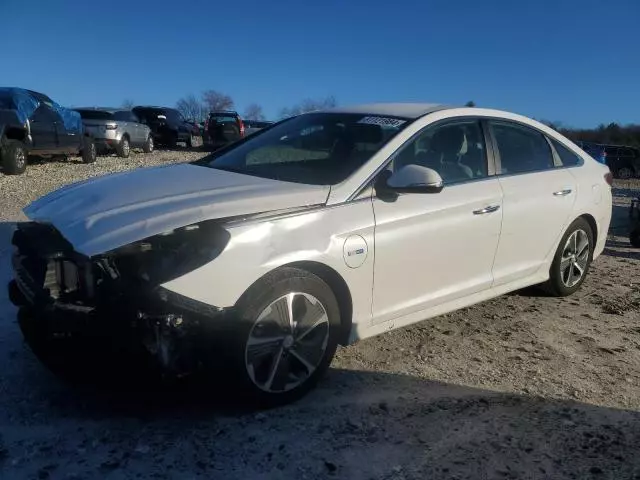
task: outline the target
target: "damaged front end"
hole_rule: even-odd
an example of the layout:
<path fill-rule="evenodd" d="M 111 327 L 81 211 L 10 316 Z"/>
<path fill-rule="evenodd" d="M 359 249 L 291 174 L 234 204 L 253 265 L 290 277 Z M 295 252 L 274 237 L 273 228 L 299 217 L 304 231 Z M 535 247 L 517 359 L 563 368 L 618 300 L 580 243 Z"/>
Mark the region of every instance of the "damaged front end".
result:
<path fill-rule="evenodd" d="M 165 289 L 161 285 L 208 263 L 221 253 L 229 240 L 229 233 L 217 221 L 205 221 L 148 238 L 90 258 L 74 251 L 73 246 L 51 225 L 31 222 L 19 225 L 13 237 L 14 252 L 13 259 L 14 279 L 9 286 L 10 300 L 19 307 L 21 319 L 29 318 L 31 329 L 38 329 L 39 338 L 45 336 L 52 341 L 74 338 L 82 342 L 91 340 L 96 343 L 121 343 L 115 350 L 120 352 L 128 346 L 144 349 L 160 366 L 165 373 L 181 376 L 198 369 L 210 345 L 204 345 L 203 339 L 211 339 L 210 330 L 225 324 L 222 320 L 233 312 L 187 298 Z"/>

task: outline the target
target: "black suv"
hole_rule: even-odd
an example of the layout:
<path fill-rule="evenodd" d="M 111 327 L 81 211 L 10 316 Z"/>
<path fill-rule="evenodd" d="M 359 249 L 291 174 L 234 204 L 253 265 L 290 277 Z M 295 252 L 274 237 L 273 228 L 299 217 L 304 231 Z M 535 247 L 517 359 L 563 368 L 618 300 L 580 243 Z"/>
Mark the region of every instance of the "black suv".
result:
<path fill-rule="evenodd" d="M 137 106 L 132 109 L 141 122 L 150 128 L 156 144 L 171 147 L 175 147 L 177 143 L 182 142 L 186 143 L 188 147 L 194 146 L 197 142 L 196 137 L 200 137 L 200 130 L 192 123 L 187 121 L 179 111 L 173 108 L 152 106 Z"/>
<path fill-rule="evenodd" d="M 5 174 L 15 175 L 23 173 L 26 169 L 28 156 L 50 157 L 82 154 L 83 163 L 92 163 L 96 161 L 96 148 L 92 138 L 84 129 L 78 112 L 60 106 L 44 94 L 25 89 L 1 87 L 0 92 L 0 163 Z"/>
<path fill-rule="evenodd" d="M 219 148 L 241 139 L 245 136 L 245 126 L 241 118 L 237 112 L 233 111 L 216 111 L 209 113 L 205 126 L 205 130 L 207 134 L 209 142 L 214 148 Z"/>
<path fill-rule="evenodd" d="M 606 158 L 606 162 L 615 177 L 624 179 L 628 178 L 632 178 L 640 175 L 640 151 L 634 148 L 625 146 L 605 145 Z"/>

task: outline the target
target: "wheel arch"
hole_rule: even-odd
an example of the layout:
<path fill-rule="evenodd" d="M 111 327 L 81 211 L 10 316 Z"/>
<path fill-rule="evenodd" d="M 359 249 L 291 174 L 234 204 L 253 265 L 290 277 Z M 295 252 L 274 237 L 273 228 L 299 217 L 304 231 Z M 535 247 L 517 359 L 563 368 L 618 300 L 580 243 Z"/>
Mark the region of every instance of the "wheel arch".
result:
<path fill-rule="evenodd" d="M 594 217 L 591 214 L 585 213 L 576 218 L 576 219 L 581 218 L 585 219 L 589 225 L 592 230 L 593 238 L 594 242 L 597 242 L 598 236 L 599 235 L 597 222 L 596 221 Z"/>
<path fill-rule="evenodd" d="M 296 268 L 304 270 L 317 276 L 323 280 L 332 290 L 336 298 L 340 312 L 341 328 L 341 333 L 337 342 L 342 345 L 348 345 L 352 328 L 353 312 L 353 303 L 350 290 L 344 278 L 333 268 L 321 262 L 304 260 L 289 263 L 281 265 L 267 273 L 255 281 L 247 290 L 247 291 L 266 278 L 275 274 L 279 271 L 286 268 Z"/>

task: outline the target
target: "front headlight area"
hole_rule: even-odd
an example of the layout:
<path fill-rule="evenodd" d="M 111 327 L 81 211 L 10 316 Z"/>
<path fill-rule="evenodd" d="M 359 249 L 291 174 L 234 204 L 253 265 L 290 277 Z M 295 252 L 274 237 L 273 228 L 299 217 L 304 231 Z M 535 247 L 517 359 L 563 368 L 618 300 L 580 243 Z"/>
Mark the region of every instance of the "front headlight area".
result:
<path fill-rule="evenodd" d="M 215 318 L 228 314 L 215 307 L 202 304 L 161 288 L 162 284 L 186 274 L 212 261 L 224 250 L 231 236 L 218 221 L 206 221 L 147 238 L 106 253 L 94 259 L 94 267 L 97 271 L 96 280 L 96 299 L 101 311 L 122 312 L 121 319 L 125 318 L 146 350 L 155 358 L 167 373 L 185 376 L 197 369 L 202 359 L 200 340 Z"/>
<path fill-rule="evenodd" d="M 162 284 L 186 274 L 214 260 L 225 248 L 230 238 L 228 231 L 218 221 L 207 221 L 173 230 L 132 243 L 101 255 L 94 259 L 100 274 L 95 282 L 98 292 L 109 284 L 134 294 L 138 291 L 154 289 Z"/>

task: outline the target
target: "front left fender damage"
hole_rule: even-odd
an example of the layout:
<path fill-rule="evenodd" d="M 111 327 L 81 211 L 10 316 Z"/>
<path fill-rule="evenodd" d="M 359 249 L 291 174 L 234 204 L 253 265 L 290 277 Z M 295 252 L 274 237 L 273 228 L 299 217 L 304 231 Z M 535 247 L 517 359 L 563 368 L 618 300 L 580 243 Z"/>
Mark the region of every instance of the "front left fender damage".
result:
<path fill-rule="evenodd" d="M 211 339 L 222 338 L 224 326 L 231 322 L 234 313 L 232 308 L 224 309 L 198 302 L 161 288 L 163 282 L 212 260 L 224 249 L 229 236 L 219 221 L 210 221 L 186 227 L 145 239 L 115 250 L 91 257 L 75 252 L 72 245 L 52 226 L 38 223 L 27 223 L 19 225 L 13 236 L 14 253 L 13 258 L 14 279 L 9 285 L 9 295 L 12 302 L 20 308 L 20 323 L 28 343 L 35 349 L 42 347 L 44 337 L 51 346 L 61 342 L 65 344 L 71 339 L 81 342 L 94 344 L 97 350 L 107 346 L 121 353 L 142 350 L 165 375 L 182 376 L 198 371 L 212 351 Z M 81 363 L 87 359 L 77 358 Z"/>

